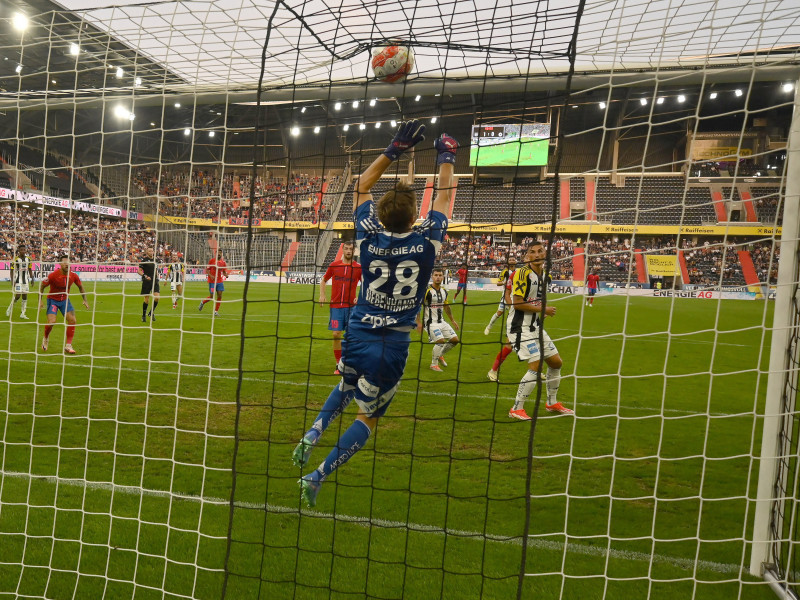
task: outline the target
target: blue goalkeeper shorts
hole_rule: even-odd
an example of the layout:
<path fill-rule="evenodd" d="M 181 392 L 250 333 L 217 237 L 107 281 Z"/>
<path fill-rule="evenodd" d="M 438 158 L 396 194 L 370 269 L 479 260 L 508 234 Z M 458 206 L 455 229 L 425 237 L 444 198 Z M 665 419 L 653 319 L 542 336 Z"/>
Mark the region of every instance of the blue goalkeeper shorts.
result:
<path fill-rule="evenodd" d="M 339 366 L 345 388 L 355 389 L 355 399 L 363 413 L 370 417 L 379 417 L 384 414 L 393 398 L 404 372 L 409 352 L 410 334 L 394 335 L 386 338 L 360 339 L 351 331 L 342 343 L 342 356 Z"/>

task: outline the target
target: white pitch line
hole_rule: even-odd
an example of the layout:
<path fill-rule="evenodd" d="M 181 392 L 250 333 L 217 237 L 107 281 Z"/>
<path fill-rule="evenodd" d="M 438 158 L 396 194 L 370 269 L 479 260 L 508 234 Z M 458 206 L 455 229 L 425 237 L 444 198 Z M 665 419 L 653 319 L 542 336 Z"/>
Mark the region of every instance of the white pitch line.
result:
<path fill-rule="evenodd" d="M 577 406 L 587 406 L 603 408 L 623 408 L 632 410 L 651 411 L 654 417 L 664 412 L 692 415 L 700 415 L 707 414 L 715 416 L 727 416 L 740 413 L 729 413 L 717 412 L 707 413 L 678 409 L 610 404 L 581 402 Z M 77 368 L 148 373 L 167 375 L 207 378 L 211 377 L 207 374 L 199 373 L 141 369 L 126 367 L 117 367 L 89 364 L 69 363 L 69 368 Z M 242 377 L 242 381 L 265 383 L 275 383 L 283 385 L 332 389 L 335 383 L 327 384 L 265 378 Z M 400 388 L 397 393 L 408 395 L 436 396 L 450 398 L 455 398 L 454 393 L 425 390 L 421 388 L 412 390 Z M 4 357 L 0 359 L 11 360 L 16 362 L 37 363 L 55 366 L 62 366 L 64 358 L 49 361 L 44 357 L 37 360 Z M 468 394 L 459 392 L 456 397 L 492 401 L 503 398 L 503 395 Z M 214 374 L 213 378 L 217 379 L 238 380 L 237 376 L 230 375 Z M 504 384 L 510 386 L 517 386 L 516 381 Z M 470 385 L 474 383 L 485 384 L 485 382 L 470 382 L 462 385 Z M 121 360 L 115 357 L 102 360 Z M 420 385 L 433 382 L 425 381 L 420 381 Z M 7 381 L 0 378 L 0 383 Z"/>
<path fill-rule="evenodd" d="M 354 524 L 367 527 L 371 526 L 389 529 L 407 529 L 416 532 L 482 540 L 504 544 L 523 545 L 519 536 L 508 536 L 439 527 L 431 525 L 343 514 L 327 513 L 287 506 L 237 501 L 234 505 L 239 508 L 264 511 L 279 514 L 302 515 Z M 566 546 L 566 552 L 589 556 L 668 565 L 690 571 L 709 571 L 725 574 L 739 574 L 743 570 L 741 565 L 676 557 L 658 554 L 616 549 L 570 542 Z M 155 497 L 163 497 L 178 501 L 195 502 L 228 506 L 229 499 L 209 497 L 143 488 L 136 486 L 124 486 L 106 482 L 94 482 L 81 479 L 70 479 L 0 470 L 0 476 L 5 477 L 87 489 L 103 490 L 121 494 Z M 529 548 L 560 552 L 564 552 L 564 543 L 541 539 L 531 536 L 527 544 Z"/>
<path fill-rule="evenodd" d="M 547 331 L 558 332 L 567 332 L 569 337 L 574 337 L 576 333 L 590 333 L 598 335 L 587 335 L 583 338 L 588 341 L 621 339 L 627 337 L 639 342 L 649 342 L 665 344 L 663 336 L 666 332 L 651 332 L 643 334 L 627 334 L 620 332 L 585 329 L 578 330 L 554 326 L 547 327 Z M 710 340 L 694 340 L 684 339 L 687 334 L 676 334 L 672 336 L 676 343 L 694 345 L 704 345 L 742 347 L 752 348 L 752 345 Z M 281 323 L 324 324 L 329 320 L 323 309 L 315 311 L 311 321 L 307 318 L 281 317 Z M 263 317 L 247 315 L 247 322 L 259 322 L 274 323 L 278 314 Z M 240 322 L 241 314 L 236 315 L 220 315 L 212 319 Z M 197 312 L 185 312 L 182 317 L 190 319 L 205 318 Z M 478 324 L 475 329 L 466 327 L 461 331 L 481 334 L 485 331 Z M 481 342 L 472 345 L 484 345 L 495 341 L 499 343 L 500 339 L 486 338 Z M 110 311 L 96 310 L 95 313 L 120 315 L 119 311 Z M 159 318 L 163 320 L 165 316 L 174 314 L 180 317 L 181 313 L 162 312 Z M 142 326 L 120 324 L 120 326 L 138 330 Z M 117 324 L 100 324 L 99 327 L 112 327 Z M 228 334 L 216 334 L 228 336 L 239 335 L 239 331 Z M 568 296 L 557 300 L 562 300 L 579 296 Z M 176 329 L 171 327 L 167 331 Z"/>

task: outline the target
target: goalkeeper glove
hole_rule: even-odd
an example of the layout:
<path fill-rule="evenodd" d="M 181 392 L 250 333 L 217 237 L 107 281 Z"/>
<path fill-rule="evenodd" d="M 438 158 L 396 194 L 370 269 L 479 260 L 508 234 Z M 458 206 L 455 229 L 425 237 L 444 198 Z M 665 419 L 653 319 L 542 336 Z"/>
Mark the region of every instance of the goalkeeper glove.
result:
<path fill-rule="evenodd" d="M 438 153 L 437 160 L 437 166 L 445 163 L 454 164 L 456 159 L 456 152 L 458 148 L 458 142 L 452 137 L 445 133 L 434 141 L 434 146 Z"/>
<path fill-rule="evenodd" d="M 402 153 L 415 145 L 424 139 L 424 134 L 425 126 L 420 123 L 419 120 L 412 120 L 401 124 L 391 143 L 383 153 L 386 156 L 392 161 L 398 160 Z"/>

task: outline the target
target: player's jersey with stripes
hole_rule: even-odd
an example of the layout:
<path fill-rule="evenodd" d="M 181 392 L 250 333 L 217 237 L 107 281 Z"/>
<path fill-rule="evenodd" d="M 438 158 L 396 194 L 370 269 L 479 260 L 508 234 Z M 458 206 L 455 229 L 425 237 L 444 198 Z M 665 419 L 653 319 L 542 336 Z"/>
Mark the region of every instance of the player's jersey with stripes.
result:
<path fill-rule="evenodd" d="M 394 233 L 385 230 L 375 214 L 374 203 L 370 201 L 361 205 L 355 212 L 356 242 L 362 268 L 362 283 L 356 305 L 351 314 L 348 331 L 358 333 L 363 338 L 368 335 L 383 339 L 395 332 L 407 338 L 407 333 L 415 328 L 420 305 L 425 294 L 425 283 L 429 281 L 435 260 L 446 232 L 448 222 L 445 214 L 430 210 L 427 219 L 407 233 Z"/>
<path fill-rule="evenodd" d="M 506 267 L 501 272 L 498 278 L 497 283 L 498 285 L 502 285 L 503 289 L 502 295 L 505 297 L 505 292 L 510 276 L 513 276 L 513 271 Z"/>
<path fill-rule="evenodd" d="M 11 280 L 14 285 L 28 285 L 31 281 L 30 275 L 31 261 L 27 255 L 23 257 L 18 256 L 14 258 L 11 264 L 12 275 Z"/>
<path fill-rule="evenodd" d="M 509 308 L 513 303 L 513 285 L 514 277 L 516 272 L 516 268 L 512 270 L 510 268 L 509 271 L 508 276 L 505 282 L 503 294 L 503 301 Z"/>
<path fill-rule="evenodd" d="M 512 290 L 512 301 L 514 296 L 522 296 L 526 301 L 531 302 L 541 301 L 544 288 L 551 280 L 549 275 L 540 276 L 527 265 L 516 270 L 513 277 Z M 507 326 L 509 335 L 513 333 L 520 333 L 536 331 L 541 321 L 539 312 L 525 312 L 515 309 L 512 302 L 509 312 L 509 317 Z"/>
<path fill-rule="evenodd" d="M 183 274 L 185 270 L 184 264 L 180 262 L 174 262 L 169 264 L 168 271 L 168 278 L 171 283 L 179 284 L 183 282 Z"/>
<path fill-rule="evenodd" d="M 444 323 L 444 307 L 447 303 L 448 293 L 446 289 L 440 286 L 438 290 L 432 286 L 427 289 L 423 302 L 423 325 L 427 327 L 432 324 Z"/>

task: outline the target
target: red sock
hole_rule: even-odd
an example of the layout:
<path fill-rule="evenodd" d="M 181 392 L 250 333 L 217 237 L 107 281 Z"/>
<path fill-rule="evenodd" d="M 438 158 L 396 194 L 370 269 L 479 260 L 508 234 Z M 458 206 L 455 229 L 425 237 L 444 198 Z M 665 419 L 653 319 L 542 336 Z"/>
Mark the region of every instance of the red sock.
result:
<path fill-rule="evenodd" d="M 591 306 L 593 303 L 593 297 L 590 297 L 590 298 L 589 302 Z"/>
<path fill-rule="evenodd" d="M 53 328 L 53 325 L 47 325 L 46 324 L 45 329 L 44 337 L 49 337 L 50 334 Z"/>
<path fill-rule="evenodd" d="M 498 354 L 493 365 L 492 370 L 497 371 L 500 366 L 511 352 L 511 349 L 504 346 Z"/>
<path fill-rule="evenodd" d="M 202 300 L 202 303 L 203 305 L 208 302 L 212 299 L 212 297 L 211 295 Z"/>
<path fill-rule="evenodd" d="M 220 307 L 221 302 L 219 301 L 218 300 L 215 304 L 215 312 L 218 312 Z"/>
<path fill-rule="evenodd" d="M 342 354 L 342 353 L 341 349 L 334 349 L 333 351 L 337 366 L 341 358 Z"/>
<path fill-rule="evenodd" d="M 71 344 L 74 336 L 75 330 L 75 326 L 73 325 L 68 325 L 66 329 L 66 344 Z"/>

